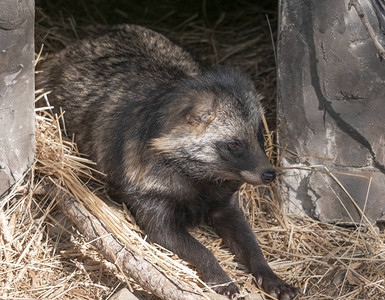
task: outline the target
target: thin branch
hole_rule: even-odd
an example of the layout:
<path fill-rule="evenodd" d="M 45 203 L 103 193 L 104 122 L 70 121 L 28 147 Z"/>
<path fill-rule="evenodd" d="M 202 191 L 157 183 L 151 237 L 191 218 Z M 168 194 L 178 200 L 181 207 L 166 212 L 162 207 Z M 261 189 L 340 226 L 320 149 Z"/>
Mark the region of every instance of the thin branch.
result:
<path fill-rule="evenodd" d="M 352 6 L 354 7 L 363 24 L 372 40 L 381 58 L 385 60 L 385 50 L 383 46 L 380 41 L 379 41 L 377 36 L 373 29 L 372 25 L 369 22 L 363 8 L 359 2 L 358 0 L 350 0 L 349 4 L 348 5 L 348 10 L 350 11 Z"/>
<path fill-rule="evenodd" d="M 117 265 L 120 270 L 148 291 L 163 299 L 177 300 L 182 299 L 195 300 L 208 299 L 208 298 L 193 291 L 182 282 L 176 279 L 172 279 L 155 267 L 144 258 L 127 249 L 124 245 L 106 230 L 102 223 L 95 217 L 81 204 L 73 197 L 59 188 L 55 188 L 52 195 L 58 200 L 57 205 L 62 211 L 77 227 L 80 232 L 90 241 L 107 260 Z"/>

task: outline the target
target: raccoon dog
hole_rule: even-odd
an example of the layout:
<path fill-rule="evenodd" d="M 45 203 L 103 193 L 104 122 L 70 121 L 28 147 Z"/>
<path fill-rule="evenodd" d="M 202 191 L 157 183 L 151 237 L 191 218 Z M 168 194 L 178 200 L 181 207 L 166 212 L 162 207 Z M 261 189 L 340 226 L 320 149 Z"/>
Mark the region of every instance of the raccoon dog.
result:
<path fill-rule="evenodd" d="M 37 77 L 37 86 L 51 91 L 50 102 L 56 108 L 62 107 L 65 112 L 67 132 L 74 134 L 81 151 L 90 155 L 102 172 L 106 173 L 108 182 L 117 199 L 128 205 L 138 224 L 153 241 L 169 249 L 196 267 L 207 283 L 219 293 L 234 297 L 240 291 L 220 266 L 210 251 L 203 246 L 188 233 L 187 228 L 203 223 L 210 224 L 222 239 L 253 274 L 258 285 L 271 295 L 280 299 L 293 299 L 297 293 L 297 289 L 289 285 L 276 276 L 265 261 L 254 234 L 245 220 L 233 195 L 243 182 L 254 184 L 270 183 L 276 176 L 264 152 L 259 97 L 249 77 L 241 73 L 238 69 L 220 68 L 209 70 L 200 65 L 189 53 L 160 34 L 142 27 L 131 25 L 124 25 L 111 28 L 92 38 L 77 42 L 41 65 L 42 72 Z"/>

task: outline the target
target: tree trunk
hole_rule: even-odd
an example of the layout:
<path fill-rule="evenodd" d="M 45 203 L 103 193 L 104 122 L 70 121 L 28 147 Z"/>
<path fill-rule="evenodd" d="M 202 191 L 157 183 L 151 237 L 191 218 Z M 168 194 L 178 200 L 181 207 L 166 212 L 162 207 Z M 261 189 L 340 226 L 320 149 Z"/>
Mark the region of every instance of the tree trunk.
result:
<path fill-rule="evenodd" d="M 11 186 L 21 178 L 23 174 L 33 162 L 35 141 L 34 138 L 34 0 L 1 0 L 0 3 L 0 196 L 7 192 Z"/>
<path fill-rule="evenodd" d="M 290 210 L 300 209 L 313 217 L 329 222 L 385 222 L 385 199 L 384 195 L 385 177 L 385 104 L 385 62 L 378 57 L 385 40 L 379 26 L 379 20 L 369 0 L 360 0 L 366 17 L 360 16 L 353 7 L 349 10 L 350 0 L 339 1 L 329 0 L 280 0 L 280 21 L 278 44 L 278 97 L 279 143 L 294 152 L 286 151 L 281 161 L 286 173 L 283 178 L 290 200 L 296 205 L 289 205 Z M 372 31 L 362 22 L 366 20 L 373 27 Z M 293 152 L 303 157 L 293 159 Z M 330 159 L 321 161 L 320 157 Z M 309 171 L 304 169 L 312 169 L 317 171 Z"/>
<path fill-rule="evenodd" d="M 82 205 L 74 198 L 58 188 L 54 188 L 51 193 L 51 196 L 58 201 L 58 206 L 65 215 L 76 225 L 78 229 L 89 241 L 93 241 L 93 244 L 105 258 L 116 265 L 126 275 L 130 277 L 137 283 L 150 292 L 162 299 L 175 300 L 194 300 L 215 299 L 219 300 L 228 299 L 224 296 L 212 293 L 208 293 L 204 296 L 193 291 L 184 283 L 175 278 L 171 278 L 166 274 L 147 261 L 145 257 L 142 257 L 132 252 L 123 245 L 113 235 L 109 234 L 101 222 L 96 218 Z"/>

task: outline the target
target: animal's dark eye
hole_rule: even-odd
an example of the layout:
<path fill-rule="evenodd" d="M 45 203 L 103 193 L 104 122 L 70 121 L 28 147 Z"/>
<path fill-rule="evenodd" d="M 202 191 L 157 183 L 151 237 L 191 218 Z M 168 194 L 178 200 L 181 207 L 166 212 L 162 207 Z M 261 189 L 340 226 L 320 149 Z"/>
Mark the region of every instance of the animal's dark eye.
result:
<path fill-rule="evenodd" d="M 238 143 L 240 142 L 234 141 L 227 144 L 227 145 L 230 150 L 234 150 L 238 148 L 239 148 L 240 144 Z"/>

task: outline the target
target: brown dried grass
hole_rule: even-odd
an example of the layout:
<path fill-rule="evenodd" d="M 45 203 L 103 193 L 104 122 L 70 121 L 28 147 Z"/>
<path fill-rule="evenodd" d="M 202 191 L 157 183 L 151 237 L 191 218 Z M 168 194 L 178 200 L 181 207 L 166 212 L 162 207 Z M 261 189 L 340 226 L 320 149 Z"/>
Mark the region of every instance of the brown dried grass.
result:
<path fill-rule="evenodd" d="M 140 231 L 127 214 L 119 213 L 105 205 L 102 199 L 106 198 L 102 183 L 95 178 L 94 165 L 78 153 L 76 144 L 61 137 L 60 118 L 49 115 L 49 108 L 39 109 L 36 115 L 36 161 L 24 178 L 0 204 L 0 299 L 36 298 L 63 299 L 104 299 L 121 287 L 127 285 L 145 298 L 151 298 L 141 288 L 124 276 L 115 265 L 107 262 L 96 252 L 91 243 L 87 243 L 66 218 L 55 209 L 55 200 L 45 196 L 40 192 L 50 178 L 59 180 L 61 185 L 81 201 L 110 228 L 111 233 L 123 241 L 129 249 L 146 256 L 151 263 L 189 284 L 195 290 L 202 291 L 205 287 L 195 272 L 173 254 L 155 245 L 148 244 Z M 285 214 L 282 209 L 278 183 L 268 186 L 255 187 L 244 185 L 240 193 L 240 203 L 260 242 L 261 247 L 272 268 L 283 278 L 301 288 L 304 294 L 300 299 L 385 299 L 385 248 L 384 244 L 385 234 L 370 226 L 359 224 L 354 228 L 344 228 L 318 222 L 309 218 Z M 237 64 L 252 74 L 259 88 L 274 99 L 274 60 L 268 36 L 258 37 L 255 30 L 262 20 L 245 19 L 236 26 L 219 18 L 216 27 L 208 28 L 204 20 L 192 14 L 174 30 L 174 37 L 193 48 L 198 48 L 206 61 L 212 62 L 223 61 Z M 210 228 L 202 227 L 194 231 L 194 235 L 216 255 L 224 269 L 229 272 L 241 287 L 242 295 L 258 292 L 249 273 L 233 257 Z M 37 11 L 37 40 L 48 34 L 44 40 L 49 50 L 60 48 L 60 44 L 67 44 L 91 29 L 77 26 L 73 20 L 64 18 L 52 19 Z M 269 130 L 268 124 L 272 124 L 274 109 L 268 118 L 266 142 L 268 155 L 276 162 L 280 160 L 276 151 L 274 130 Z M 269 66 L 262 79 L 256 79 L 261 70 L 256 70 L 256 66 Z M 38 91 L 36 100 L 44 101 L 45 95 Z M 158 21 L 159 27 L 168 25 Z M 249 32 L 256 39 L 250 39 Z"/>

